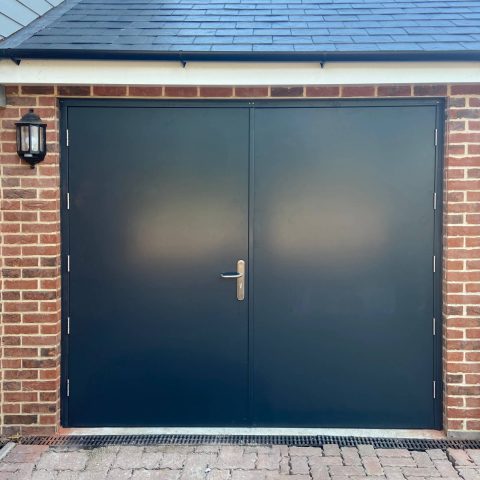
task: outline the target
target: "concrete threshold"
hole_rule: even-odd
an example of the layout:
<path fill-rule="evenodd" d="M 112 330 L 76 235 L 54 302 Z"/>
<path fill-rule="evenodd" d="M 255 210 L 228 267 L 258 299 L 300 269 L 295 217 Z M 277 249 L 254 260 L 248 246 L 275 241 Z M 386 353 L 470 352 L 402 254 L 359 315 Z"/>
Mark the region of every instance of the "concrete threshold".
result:
<path fill-rule="evenodd" d="M 210 435 L 271 435 L 294 436 L 310 435 L 319 436 L 344 436 L 379 438 L 399 438 L 432 439 L 437 440 L 446 438 L 444 431 L 432 430 L 398 429 L 352 429 L 330 428 L 257 428 L 251 427 L 247 428 L 201 427 L 130 427 L 126 428 L 120 427 L 102 427 L 100 428 L 76 428 L 60 429 L 58 433 L 62 435 L 76 435 L 80 436 L 93 435 Z"/>

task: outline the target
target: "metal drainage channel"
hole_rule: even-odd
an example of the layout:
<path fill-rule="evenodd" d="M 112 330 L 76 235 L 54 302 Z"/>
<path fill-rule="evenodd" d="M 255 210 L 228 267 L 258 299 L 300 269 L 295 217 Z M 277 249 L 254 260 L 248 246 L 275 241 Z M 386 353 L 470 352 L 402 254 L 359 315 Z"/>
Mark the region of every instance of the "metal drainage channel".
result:
<path fill-rule="evenodd" d="M 353 447 L 361 445 L 371 445 L 375 448 L 391 449 L 398 448 L 416 451 L 422 451 L 430 449 L 438 449 L 445 450 L 449 448 L 460 449 L 480 449 L 480 440 L 426 439 L 398 438 L 379 438 L 344 436 L 306 436 L 264 435 L 180 435 L 98 435 L 76 436 L 59 435 L 55 436 L 33 436 L 21 438 L 20 443 L 27 445 L 40 445 L 90 448 L 115 445 L 149 446 L 154 445 L 203 445 L 207 444 L 226 445 L 281 445 L 305 447 L 321 447 L 327 444 L 335 444 L 341 447 Z"/>

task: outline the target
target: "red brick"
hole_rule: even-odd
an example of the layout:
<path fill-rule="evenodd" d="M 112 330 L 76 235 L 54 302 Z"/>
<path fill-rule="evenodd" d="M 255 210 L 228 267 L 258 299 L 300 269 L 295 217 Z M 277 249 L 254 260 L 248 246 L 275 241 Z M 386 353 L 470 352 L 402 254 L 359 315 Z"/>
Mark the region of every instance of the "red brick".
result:
<path fill-rule="evenodd" d="M 7 425 L 24 425 L 33 424 L 37 422 L 37 416 L 35 415 L 5 415 L 4 418 L 4 423 Z"/>
<path fill-rule="evenodd" d="M 370 97 L 375 95 L 375 86 L 342 86 L 341 97 Z"/>
<path fill-rule="evenodd" d="M 410 96 L 412 90 L 410 85 L 384 85 L 378 87 L 378 96 Z"/>
<path fill-rule="evenodd" d="M 340 94 L 340 87 L 336 86 L 306 86 L 306 97 L 338 97 Z"/>
<path fill-rule="evenodd" d="M 142 97 L 159 97 L 163 96 L 163 87 L 149 86 L 129 86 L 129 95 L 133 96 Z"/>
<path fill-rule="evenodd" d="M 200 87 L 200 96 L 203 97 L 232 97 L 233 95 L 233 88 L 231 87 Z"/>
<path fill-rule="evenodd" d="M 304 88 L 297 86 L 275 86 L 271 88 L 271 97 L 302 97 L 304 93 Z"/>
<path fill-rule="evenodd" d="M 456 85 L 452 85 L 451 90 L 451 94 L 454 95 L 480 95 L 480 83 L 476 84 Z"/>
<path fill-rule="evenodd" d="M 447 96 L 447 86 L 440 84 L 426 84 L 424 85 L 418 85 L 414 86 L 414 95 L 419 96 L 429 96 L 433 97 L 442 96 Z"/>
<path fill-rule="evenodd" d="M 22 94 L 37 95 L 53 95 L 55 90 L 53 86 L 47 86 L 49 85 L 45 86 L 22 86 L 21 91 L 22 89 Z"/>
<path fill-rule="evenodd" d="M 58 86 L 58 94 L 60 97 L 65 96 L 90 96 L 91 94 L 91 87 L 89 86 Z"/>
<path fill-rule="evenodd" d="M 235 87 L 235 96 L 244 98 L 267 97 L 269 92 L 269 88 L 260 86 L 253 86 L 249 87 Z"/>
<path fill-rule="evenodd" d="M 94 86 L 93 89 L 93 95 L 104 96 L 115 97 L 122 96 L 126 96 L 127 92 L 127 87 L 125 86 Z"/>
<path fill-rule="evenodd" d="M 198 88 L 196 87 L 184 86 L 186 87 L 179 86 L 177 87 L 165 87 L 165 96 L 168 97 L 194 97 L 198 96 Z"/>

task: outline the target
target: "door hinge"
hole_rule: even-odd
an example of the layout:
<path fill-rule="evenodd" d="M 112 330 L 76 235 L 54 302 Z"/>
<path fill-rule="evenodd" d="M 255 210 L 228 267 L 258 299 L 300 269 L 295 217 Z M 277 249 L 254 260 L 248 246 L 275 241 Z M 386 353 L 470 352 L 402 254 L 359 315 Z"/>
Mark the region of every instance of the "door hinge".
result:
<path fill-rule="evenodd" d="M 68 315 L 67 320 L 67 334 L 70 335 L 70 318 Z"/>
<path fill-rule="evenodd" d="M 67 272 L 70 272 L 70 255 L 67 255 Z"/>
<path fill-rule="evenodd" d="M 434 379 L 433 384 L 433 397 L 435 400 L 436 396 L 436 382 Z"/>
<path fill-rule="evenodd" d="M 438 144 L 438 129 L 435 129 L 434 134 L 434 145 L 437 146 Z M 68 130 L 67 131 L 68 133 Z M 67 137 L 68 139 L 68 136 Z"/>
<path fill-rule="evenodd" d="M 433 318 L 433 336 L 437 335 L 436 334 L 436 320 L 434 316 Z"/>
<path fill-rule="evenodd" d="M 437 194 L 435 191 L 433 194 L 433 207 L 435 211 L 437 208 Z"/>
<path fill-rule="evenodd" d="M 434 254 L 433 259 L 433 273 L 436 273 L 436 257 Z"/>
<path fill-rule="evenodd" d="M 66 146 L 69 147 L 70 145 L 69 129 L 66 129 Z"/>
<path fill-rule="evenodd" d="M 66 394 L 68 398 L 70 395 L 70 381 L 71 380 L 67 379 L 67 390 Z"/>
<path fill-rule="evenodd" d="M 70 210 L 70 194 L 71 193 L 67 192 L 66 197 L 66 204 L 67 210 Z"/>

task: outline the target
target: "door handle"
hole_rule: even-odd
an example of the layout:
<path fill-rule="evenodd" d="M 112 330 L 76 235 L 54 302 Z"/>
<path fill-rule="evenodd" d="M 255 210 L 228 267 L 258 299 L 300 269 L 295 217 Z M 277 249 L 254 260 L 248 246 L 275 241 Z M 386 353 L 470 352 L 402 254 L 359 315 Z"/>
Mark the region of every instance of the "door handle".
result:
<path fill-rule="evenodd" d="M 237 272 L 229 272 L 221 273 L 221 278 L 230 279 L 237 279 L 237 300 L 241 301 L 244 300 L 245 294 L 245 283 L 244 279 L 245 273 L 245 261 L 241 260 L 237 260 Z"/>

